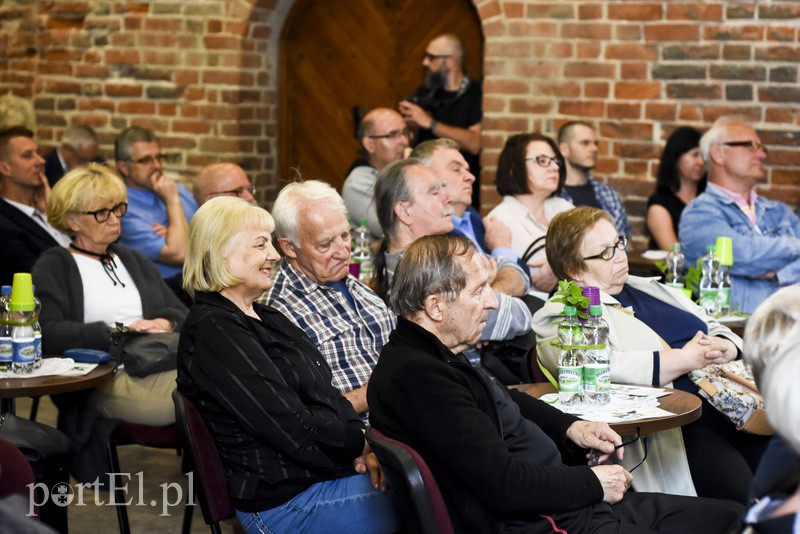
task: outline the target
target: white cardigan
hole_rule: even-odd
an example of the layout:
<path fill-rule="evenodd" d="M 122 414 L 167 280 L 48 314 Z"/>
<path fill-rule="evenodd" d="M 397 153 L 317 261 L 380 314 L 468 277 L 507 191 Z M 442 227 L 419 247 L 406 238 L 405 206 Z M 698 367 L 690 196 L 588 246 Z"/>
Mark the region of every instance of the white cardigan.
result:
<path fill-rule="evenodd" d="M 601 302 L 603 306 L 603 316 L 609 324 L 609 344 L 611 355 L 612 382 L 652 386 L 654 358 L 652 353 L 667 348 L 661 337 L 629 310 L 623 309 L 618 301 L 608 293 L 601 292 Z M 649 452 L 646 461 L 634 473 L 634 488 L 638 491 L 659 492 L 695 496 L 696 492 L 692 483 L 681 432 L 677 428 L 652 434 L 648 439 Z M 709 316 L 679 290 L 660 284 L 656 278 L 643 278 L 629 275 L 627 284 L 650 295 L 667 304 L 689 312 L 697 316 L 707 324 L 709 335 L 726 337 L 741 351 L 742 340 L 728 328 Z M 538 356 L 543 365 L 556 376 L 559 350 L 549 342 L 557 338 L 557 324 L 561 317 L 564 305 L 550 301 L 533 316 L 533 329 L 537 338 Z M 622 465 L 629 468 L 638 463 L 644 453 L 641 441 L 634 446 L 626 446 Z"/>

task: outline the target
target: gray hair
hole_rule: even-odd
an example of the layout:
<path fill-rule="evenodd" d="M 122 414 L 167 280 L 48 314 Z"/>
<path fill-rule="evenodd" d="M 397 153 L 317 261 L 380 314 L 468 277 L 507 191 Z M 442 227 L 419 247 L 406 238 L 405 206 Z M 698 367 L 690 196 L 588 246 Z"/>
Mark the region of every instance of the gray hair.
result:
<path fill-rule="evenodd" d="M 390 237 L 395 230 L 398 220 L 394 209 L 397 203 L 410 200 L 410 193 L 406 179 L 407 170 L 412 167 L 423 164 L 417 158 L 407 158 L 389 164 L 377 174 L 374 192 L 374 202 L 379 222 L 385 235 Z"/>
<path fill-rule="evenodd" d="M 411 151 L 410 157 L 420 160 L 423 165 L 428 166 L 431 158 L 436 150 L 441 149 L 453 149 L 458 150 L 458 146 L 456 142 L 447 138 L 438 138 L 422 142 Z"/>
<path fill-rule="evenodd" d="M 775 431 L 782 436 L 796 453 L 800 453 L 800 390 L 796 386 L 797 377 L 800 376 L 800 286 L 791 286 L 780 289 L 760 305 L 749 319 L 745 330 L 744 343 L 745 360 L 751 365 L 759 388 L 764 398 L 768 418 Z"/>
<path fill-rule="evenodd" d="M 120 161 L 130 161 L 132 154 L 132 145 L 138 142 L 159 142 L 158 138 L 152 130 L 136 126 L 123 129 L 117 136 L 114 143 L 115 160 Z"/>
<path fill-rule="evenodd" d="M 712 145 L 719 144 L 723 139 L 729 127 L 735 125 L 748 124 L 745 118 L 741 116 L 721 116 L 712 125 L 710 129 L 701 137 L 699 144 L 702 156 L 705 163 L 710 166 L 711 161 L 710 156 L 710 150 Z"/>
<path fill-rule="evenodd" d="M 78 124 L 66 129 L 61 139 L 61 143 L 77 149 L 80 148 L 99 144 L 98 136 L 91 126 L 82 124 Z"/>
<path fill-rule="evenodd" d="M 429 235 L 416 240 L 405 252 L 395 272 L 390 297 L 390 306 L 399 315 L 409 319 L 424 308 L 424 300 L 431 295 L 440 295 L 447 303 L 457 299 L 460 292 L 467 285 L 467 276 L 463 263 L 470 260 L 477 252 L 474 244 L 464 236 Z"/>
<path fill-rule="evenodd" d="M 298 214 L 308 201 L 327 201 L 332 205 L 340 208 L 343 213 L 347 213 L 347 209 L 342 198 L 330 184 L 316 180 L 307 180 L 299 182 L 294 182 L 287 185 L 280 191 L 273 205 L 272 214 L 275 224 L 275 233 L 277 238 L 285 238 L 295 245 L 299 245 L 297 234 L 298 220 Z"/>

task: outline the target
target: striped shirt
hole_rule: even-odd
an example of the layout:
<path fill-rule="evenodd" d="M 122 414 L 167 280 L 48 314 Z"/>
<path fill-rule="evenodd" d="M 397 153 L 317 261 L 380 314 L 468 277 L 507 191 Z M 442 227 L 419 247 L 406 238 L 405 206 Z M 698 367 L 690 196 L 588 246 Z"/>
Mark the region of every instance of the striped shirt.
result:
<path fill-rule="evenodd" d="M 356 306 L 351 306 L 344 295 L 338 290 L 328 286 L 315 283 L 284 260 L 275 278 L 273 287 L 267 296 L 266 303 L 282 312 L 308 335 L 325 358 L 334 373 L 332 383 L 340 392 L 345 393 L 366 385 L 382 349 L 395 325 L 396 318 L 380 297 L 349 274 L 344 280 Z"/>

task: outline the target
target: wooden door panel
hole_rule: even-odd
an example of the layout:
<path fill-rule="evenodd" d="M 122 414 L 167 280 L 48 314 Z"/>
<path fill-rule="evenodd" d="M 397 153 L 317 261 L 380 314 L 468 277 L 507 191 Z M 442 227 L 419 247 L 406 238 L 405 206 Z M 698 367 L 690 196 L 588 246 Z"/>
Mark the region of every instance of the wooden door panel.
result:
<path fill-rule="evenodd" d="M 469 73 L 479 78 L 482 53 L 482 39 L 478 17 L 469 1 L 431 3 L 419 0 L 298 0 L 288 18 L 282 35 L 279 71 L 279 180 L 291 180 L 293 169 L 298 169 L 305 179 L 323 179 L 340 190 L 348 167 L 357 155 L 359 144 L 353 134 L 352 107 L 360 106 L 367 110 L 380 106 L 396 107 L 397 103 L 422 82 L 421 58 L 430 39 L 449 30 L 462 36 L 471 59 L 478 67 L 468 66 Z"/>

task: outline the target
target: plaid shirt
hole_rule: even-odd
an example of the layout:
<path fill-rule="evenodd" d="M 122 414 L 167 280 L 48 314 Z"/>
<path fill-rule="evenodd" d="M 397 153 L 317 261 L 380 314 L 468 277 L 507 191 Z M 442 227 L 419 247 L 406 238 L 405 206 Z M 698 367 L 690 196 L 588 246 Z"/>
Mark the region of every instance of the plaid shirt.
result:
<path fill-rule="evenodd" d="M 332 369 L 333 377 L 332 383 L 340 392 L 345 393 L 366 385 L 382 349 L 395 325 L 396 319 L 381 298 L 351 275 L 346 276 L 345 282 L 355 303 L 355 310 L 340 291 L 314 282 L 283 260 L 274 281 L 274 285 L 266 298 L 266 303 L 279 310 L 307 334 L 323 355 Z"/>
<path fill-rule="evenodd" d="M 615 223 L 620 235 L 631 237 L 631 229 L 628 217 L 622 204 L 620 197 L 612 187 L 589 176 L 588 181 L 592 185 L 595 196 L 598 202 L 604 210 L 610 213 L 615 221 Z M 562 189 L 560 196 L 569 202 L 574 204 L 573 200 L 564 187 Z"/>

